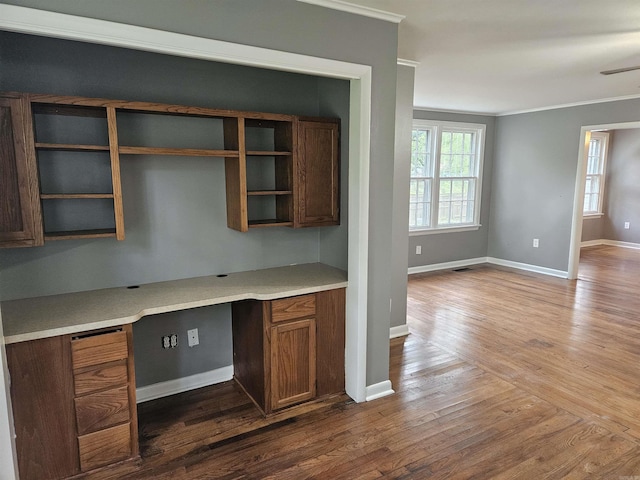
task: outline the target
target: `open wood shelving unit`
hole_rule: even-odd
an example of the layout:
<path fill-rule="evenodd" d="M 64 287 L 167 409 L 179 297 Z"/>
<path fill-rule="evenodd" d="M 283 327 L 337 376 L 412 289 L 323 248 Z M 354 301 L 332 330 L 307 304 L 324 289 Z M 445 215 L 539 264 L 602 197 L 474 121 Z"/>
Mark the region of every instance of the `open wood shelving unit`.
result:
<path fill-rule="evenodd" d="M 30 94 L 7 94 L 21 99 L 27 114 L 31 119 L 32 151 L 26 150 L 27 156 L 31 155 L 36 168 L 42 162 L 56 162 L 55 158 L 45 159 L 42 152 L 75 152 L 84 154 L 87 162 L 108 155 L 111 175 L 109 191 L 43 191 L 38 187 L 37 197 L 42 205 L 41 212 L 34 212 L 44 226 L 43 239 L 34 243 L 39 245 L 48 240 L 113 237 L 122 241 L 125 237 L 120 171 L 120 155 L 159 155 L 193 157 L 215 157 L 224 159 L 228 227 L 243 232 L 250 229 L 278 226 L 301 227 L 339 224 L 337 189 L 338 175 L 337 168 L 338 160 L 337 133 L 324 151 L 333 155 L 328 160 L 330 178 L 319 178 L 319 185 L 333 185 L 327 195 L 313 191 L 314 199 L 301 198 L 306 190 L 296 186 L 309 179 L 298 178 L 305 170 L 304 161 L 309 149 L 301 148 L 298 133 L 299 117 L 291 115 L 225 110 L 145 102 L 112 100 L 69 96 Z M 222 126 L 223 148 L 175 148 L 146 145 L 140 146 L 119 144 L 118 136 L 118 117 L 119 113 L 192 117 L 221 120 Z M 68 138 L 57 138 L 53 127 L 45 136 L 54 138 L 40 138 L 38 124 L 43 115 L 55 123 L 57 117 L 95 118 L 100 123 L 104 118 L 106 133 L 101 134 L 102 142 L 80 141 L 68 142 Z M 104 211 L 105 205 L 101 205 L 101 219 L 113 218 L 109 225 L 100 225 L 95 228 L 56 228 L 57 208 L 62 212 L 69 201 L 86 203 L 88 210 L 92 202 L 108 202 L 110 213 Z M 328 201 L 333 203 L 326 209 L 332 213 L 318 223 L 301 220 L 300 209 L 307 205 L 322 205 Z M 267 178 L 248 188 L 249 180 L 265 173 L 265 169 L 269 170 Z M 312 119 L 320 124 L 338 125 L 337 119 Z M 66 227 L 66 217 L 61 212 L 62 224 Z"/>

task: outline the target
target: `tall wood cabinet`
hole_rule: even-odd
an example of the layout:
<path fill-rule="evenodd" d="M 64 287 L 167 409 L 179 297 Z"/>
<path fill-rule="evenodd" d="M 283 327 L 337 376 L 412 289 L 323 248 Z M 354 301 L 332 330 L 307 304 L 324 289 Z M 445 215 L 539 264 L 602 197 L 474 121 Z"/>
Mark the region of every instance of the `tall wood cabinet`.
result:
<path fill-rule="evenodd" d="M 338 145 L 339 125 L 336 121 L 330 121 L 319 119 L 301 119 L 298 124 L 298 134 L 296 164 L 296 226 L 302 227 L 313 226 L 327 226 L 339 224 L 339 149 Z"/>
<path fill-rule="evenodd" d="M 138 455 L 138 434 L 131 324 L 120 328 L 89 332 L 76 336 L 67 335 L 10 344 L 6 346 L 9 372 L 11 372 L 11 390 L 20 480 L 49 480 L 65 478 Z"/>
<path fill-rule="evenodd" d="M 33 147 L 33 134 L 31 126 L 30 104 L 23 95 L 1 94 L 0 100 L 0 247 L 21 247 L 42 245 L 44 241 L 41 222 L 41 212 L 38 191 L 37 167 Z"/>
<path fill-rule="evenodd" d="M 248 300 L 234 303 L 232 308 L 234 353 L 234 378 L 264 413 L 268 414 L 290 405 L 344 391 L 344 353 L 345 289 L 336 289 L 317 293 L 268 301 Z"/>

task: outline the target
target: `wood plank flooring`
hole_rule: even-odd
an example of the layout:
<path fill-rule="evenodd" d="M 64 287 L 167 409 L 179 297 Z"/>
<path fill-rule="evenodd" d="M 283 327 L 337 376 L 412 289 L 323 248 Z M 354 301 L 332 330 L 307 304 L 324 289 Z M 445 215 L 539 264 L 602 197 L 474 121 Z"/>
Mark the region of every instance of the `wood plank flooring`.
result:
<path fill-rule="evenodd" d="M 141 459 L 114 466 L 84 477 L 94 479 L 421 479 L 640 479 L 640 251 L 611 247 L 591 247 L 583 249 L 578 282 L 490 266 L 475 266 L 465 271 L 413 275 L 409 283 L 408 320 L 411 336 L 391 341 L 389 374 L 397 394 L 358 405 L 344 396 L 294 408 L 264 420 L 232 381 L 139 405 Z"/>

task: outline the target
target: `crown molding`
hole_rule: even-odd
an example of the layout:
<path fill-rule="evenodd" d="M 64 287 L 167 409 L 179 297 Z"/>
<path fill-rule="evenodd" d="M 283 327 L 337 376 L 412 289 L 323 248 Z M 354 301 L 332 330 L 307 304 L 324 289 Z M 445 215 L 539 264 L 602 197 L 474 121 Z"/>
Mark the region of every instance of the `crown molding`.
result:
<path fill-rule="evenodd" d="M 415 61 L 406 59 L 397 58 L 397 64 L 399 65 L 411 67 L 415 68 L 420 65 L 420 62 Z"/>
<path fill-rule="evenodd" d="M 368 17 L 395 23 L 399 23 L 406 17 L 403 15 L 397 14 L 381 10 L 354 4 L 341 0 L 296 0 L 300 2 L 337 10 Z"/>
<path fill-rule="evenodd" d="M 438 113 L 442 113 L 459 114 L 466 115 L 485 116 L 492 117 L 499 116 L 495 113 L 489 112 L 479 112 L 460 110 L 448 109 L 434 108 L 415 106 L 414 105 L 413 110 L 418 111 L 425 111 Z"/>
<path fill-rule="evenodd" d="M 614 97 L 570 103 L 551 106 L 540 107 L 538 108 L 504 112 L 496 114 L 494 115 L 499 117 L 503 116 L 516 115 L 528 113 L 532 113 L 551 110 L 582 106 L 603 103 L 636 99 L 640 98 L 640 94 Z"/>

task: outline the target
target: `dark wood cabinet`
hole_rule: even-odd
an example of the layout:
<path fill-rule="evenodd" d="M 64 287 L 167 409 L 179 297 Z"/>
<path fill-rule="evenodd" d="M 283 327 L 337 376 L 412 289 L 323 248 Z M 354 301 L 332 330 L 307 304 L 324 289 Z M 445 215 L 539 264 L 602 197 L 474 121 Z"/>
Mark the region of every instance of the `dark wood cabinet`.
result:
<path fill-rule="evenodd" d="M 1 94 L 0 100 L 0 247 L 24 247 L 42 245 L 44 241 L 42 227 L 37 168 L 33 147 L 33 130 L 31 126 L 30 104 L 24 95 Z"/>
<path fill-rule="evenodd" d="M 67 335 L 10 344 L 6 346 L 11 382 L 11 394 L 16 434 L 19 473 L 22 480 L 36 479 L 41 480 L 65 478 L 138 455 L 138 435 L 131 325 L 112 330 L 92 332 L 75 337 Z"/>
<path fill-rule="evenodd" d="M 344 392 L 344 363 L 345 293 L 344 288 L 317 293 L 269 301 L 248 300 L 234 303 L 232 307 L 234 354 L 234 378 L 266 415 L 282 408 L 322 396 Z"/>
<path fill-rule="evenodd" d="M 298 135 L 296 161 L 296 193 L 294 200 L 296 214 L 295 227 L 326 226 L 339 224 L 339 125 L 336 120 L 299 120 L 298 125 Z"/>

